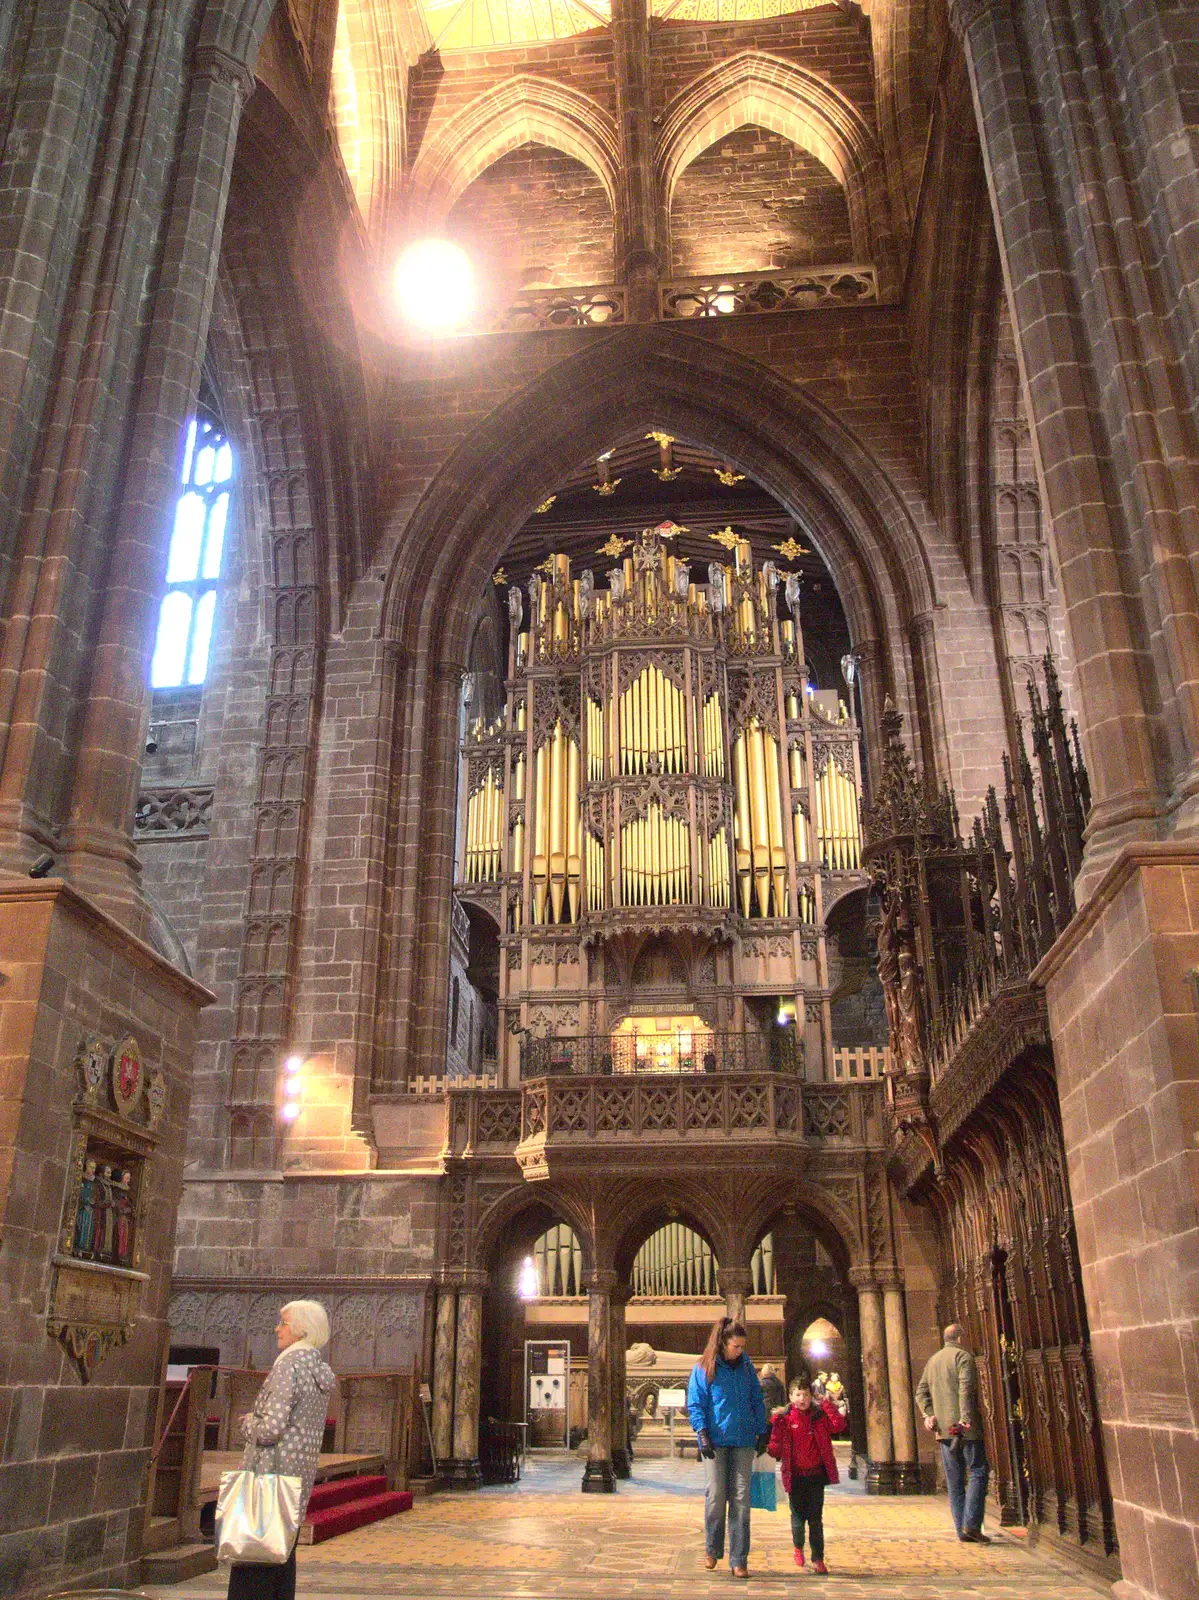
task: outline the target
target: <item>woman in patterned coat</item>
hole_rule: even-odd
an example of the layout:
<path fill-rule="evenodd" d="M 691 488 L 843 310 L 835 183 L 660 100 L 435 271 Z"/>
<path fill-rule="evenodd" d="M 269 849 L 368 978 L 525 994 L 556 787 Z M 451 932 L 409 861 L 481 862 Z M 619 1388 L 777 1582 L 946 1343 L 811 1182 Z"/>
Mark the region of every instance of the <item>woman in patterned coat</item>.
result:
<path fill-rule="evenodd" d="M 317 1352 L 329 1342 L 328 1313 L 317 1301 L 295 1301 L 283 1306 L 277 1330 L 278 1355 L 250 1413 L 240 1421 L 246 1446 L 244 1466 L 258 1473 L 277 1473 L 301 1478 L 300 1518 L 302 1522 L 314 1481 L 327 1415 L 329 1397 L 335 1382 L 334 1372 Z M 295 1600 L 296 1560 L 294 1545 L 287 1562 L 281 1566 L 235 1563 L 230 1567 L 229 1600 Z"/>

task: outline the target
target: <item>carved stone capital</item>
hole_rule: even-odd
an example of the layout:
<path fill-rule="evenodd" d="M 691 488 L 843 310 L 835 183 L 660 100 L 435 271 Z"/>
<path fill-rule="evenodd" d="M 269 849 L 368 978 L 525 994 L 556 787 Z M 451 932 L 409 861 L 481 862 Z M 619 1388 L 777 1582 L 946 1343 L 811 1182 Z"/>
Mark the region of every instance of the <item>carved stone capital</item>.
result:
<path fill-rule="evenodd" d="M 861 1293 L 866 1292 L 881 1293 L 883 1286 L 876 1268 L 865 1266 L 850 1267 L 848 1275 L 850 1284 Z"/>
<path fill-rule="evenodd" d="M 604 1293 L 611 1295 L 620 1287 L 620 1278 L 614 1269 L 606 1268 L 594 1269 L 584 1280 L 584 1286 L 589 1294 Z"/>
<path fill-rule="evenodd" d="M 255 75 L 243 61 L 216 45 L 200 45 L 193 56 L 195 76 L 233 89 L 242 106 L 253 92 L 255 85 Z"/>
<path fill-rule="evenodd" d="M 976 23 L 982 20 L 989 14 L 1006 4 L 1006 0 L 948 0 L 948 10 L 950 26 L 960 37 L 965 38 Z"/>
<path fill-rule="evenodd" d="M 935 624 L 934 614 L 930 611 L 926 611 L 913 616 L 908 623 L 909 635 L 913 643 L 927 641 L 931 642 L 934 636 Z"/>

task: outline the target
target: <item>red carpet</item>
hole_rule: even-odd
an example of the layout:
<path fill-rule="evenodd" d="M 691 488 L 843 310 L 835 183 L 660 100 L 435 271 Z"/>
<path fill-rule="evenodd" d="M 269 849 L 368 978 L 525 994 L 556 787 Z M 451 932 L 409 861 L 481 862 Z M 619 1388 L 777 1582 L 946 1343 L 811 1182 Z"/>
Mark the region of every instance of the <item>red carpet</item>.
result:
<path fill-rule="evenodd" d="M 344 1478 L 316 1485 L 309 1501 L 301 1543 L 316 1543 L 410 1509 L 413 1502 L 412 1494 L 405 1491 L 387 1491 L 386 1477 L 379 1475 Z"/>

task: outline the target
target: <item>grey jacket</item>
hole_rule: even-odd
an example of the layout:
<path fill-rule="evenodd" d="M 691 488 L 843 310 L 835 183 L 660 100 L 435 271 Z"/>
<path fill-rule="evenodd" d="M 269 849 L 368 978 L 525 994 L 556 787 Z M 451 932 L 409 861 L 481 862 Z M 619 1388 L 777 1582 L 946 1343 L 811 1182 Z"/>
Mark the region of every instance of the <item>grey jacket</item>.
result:
<path fill-rule="evenodd" d="M 983 1436 L 977 1395 L 978 1385 L 976 1360 L 973 1354 L 960 1346 L 947 1344 L 931 1357 L 925 1368 L 916 1391 L 917 1404 L 925 1417 L 935 1417 L 939 1437 L 946 1438 L 953 1424 L 965 1424 L 965 1438 L 980 1440 Z"/>
<path fill-rule="evenodd" d="M 308 1346 L 292 1345 L 278 1357 L 267 1376 L 250 1413 L 241 1421 L 246 1444 L 245 1465 L 256 1472 L 301 1477 L 301 1521 L 313 1486 L 327 1416 L 328 1400 L 335 1384 L 335 1374 L 318 1352 Z"/>

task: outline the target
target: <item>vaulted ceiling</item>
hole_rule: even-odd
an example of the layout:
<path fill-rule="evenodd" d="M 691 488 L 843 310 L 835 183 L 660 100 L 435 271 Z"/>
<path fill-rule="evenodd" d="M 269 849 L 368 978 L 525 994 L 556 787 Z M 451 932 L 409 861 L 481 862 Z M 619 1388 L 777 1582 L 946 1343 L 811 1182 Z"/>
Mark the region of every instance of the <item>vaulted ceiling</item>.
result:
<path fill-rule="evenodd" d="M 440 50 L 495 48 L 561 39 L 607 26 L 611 18 L 610 0 L 423 0 L 423 9 L 431 35 Z M 754 21 L 813 8 L 829 0 L 652 0 L 653 15 L 679 22 L 735 22 Z"/>

